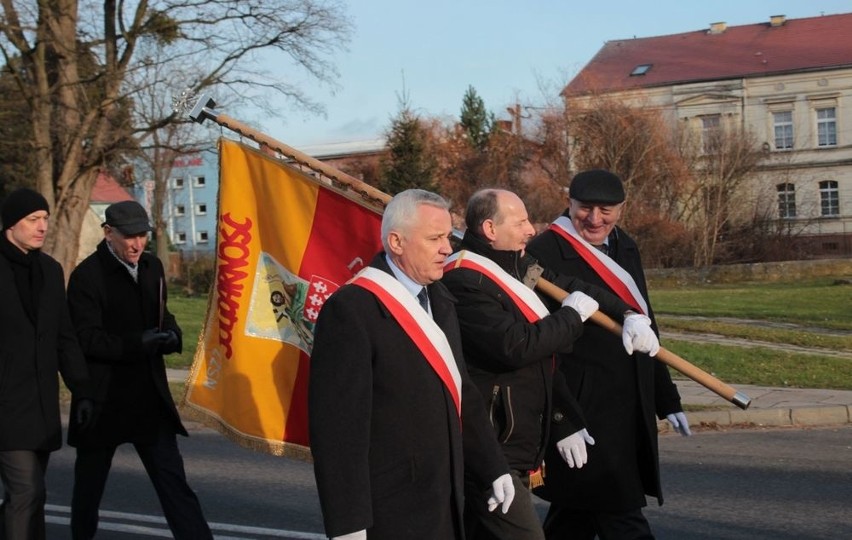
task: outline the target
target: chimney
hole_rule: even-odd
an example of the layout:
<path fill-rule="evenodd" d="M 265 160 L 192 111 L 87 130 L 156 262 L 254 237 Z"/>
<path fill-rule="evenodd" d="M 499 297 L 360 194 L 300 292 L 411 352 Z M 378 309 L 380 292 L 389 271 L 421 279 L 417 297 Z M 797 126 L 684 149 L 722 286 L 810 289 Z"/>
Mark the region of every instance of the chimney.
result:
<path fill-rule="evenodd" d="M 727 26 L 726 22 L 717 22 L 711 23 L 709 29 L 708 34 L 712 35 L 721 34 L 725 31 Z"/>
<path fill-rule="evenodd" d="M 771 15 L 770 18 L 770 27 L 779 27 L 784 25 L 786 21 L 786 15 Z"/>

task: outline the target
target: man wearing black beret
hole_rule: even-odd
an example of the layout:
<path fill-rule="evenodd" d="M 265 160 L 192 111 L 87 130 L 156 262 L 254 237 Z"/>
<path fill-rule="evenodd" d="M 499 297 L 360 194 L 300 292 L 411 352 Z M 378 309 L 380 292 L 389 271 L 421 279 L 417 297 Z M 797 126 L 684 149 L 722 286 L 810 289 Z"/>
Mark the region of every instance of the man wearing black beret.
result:
<path fill-rule="evenodd" d="M 0 478 L 4 487 L 3 502 L 0 511 L 0 538 L 45 539 L 44 507 L 46 498 L 45 475 L 50 453 L 61 448 L 62 436 L 60 418 L 58 372 L 80 403 L 73 424 L 85 428 L 91 417 L 92 403 L 87 399 L 88 375 L 84 358 L 76 340 L 65 303 L 65 283 L 62 268 L 59 263 L 41 251 L 48 229 L 49 207 L 44 197 L 31 189 L 21 188 L 8 195 L 0 208 L 3 229 L 0 235 L 0 381 Z"/>
<path fill-rule="evenodd" d="M 547 540 L 567 538 L 589 540 L 598 537 L 606 540 L 653 539 L 649 525 L 641 510 L 646 504 L 645 495 L 655 496 L 662 505 L 655 415 L 669 420 L 676 431 L 689 436 L 689 425 L 681 407 L 680 398 L 665 365 L 652 358 L 659 349 L 658 333 L 648 298 L 647 287 L 637 245 L 617 224 L 624 208 L 625 192 L 621 178 L 606 170 L 587 170 L 576 175 L 569 186 L 569 207 L 550 227 L 529 243 L 528 251 L 550 269 L 602 287 L 620 296 L 636 312 L 625 318 L 623 340 L 600 327 L 587 324 L 583 336 L 575 342 L 573 351 L 560 366 L 597 442 L 588 449 L 588 465 L 582 469 L 566 467 L 557 456 L 547 456 L 547 482 L 537 494 L 552 502 L 544 526 Z M 629 344 L 627 336 L 632 334 L 646 336 Z"/>
<path fill-rule="evenodd" d="M 169 391 L 163 355 L 180 352 L 182 345 L 181 329 L 168 309 L 163 266 L 157 258 L 145 251 L 151 226 L 145 209 L 135 201 L 121 201 L 106 208 L 103 240 L 92 254 L 82 261 L 71 274 L 68 287 L 68 300 L 72 320 L 91 372 L 94 394 L 94 417 L 88 430 L 69 428 L 68 443 L 77 449 L 71 512 L 71 531 L 73 540 L 92 539 L 97 531 L 99 507 L 116 448 L 123 443 L 132 443 L 151 480 L 174 538 L 180 540 L 205 540 L 213 538 L 197 497 L 188 484 L 176 434 L 187 435 Z M 72 401 L 72 412 L 78 403 Z"/>

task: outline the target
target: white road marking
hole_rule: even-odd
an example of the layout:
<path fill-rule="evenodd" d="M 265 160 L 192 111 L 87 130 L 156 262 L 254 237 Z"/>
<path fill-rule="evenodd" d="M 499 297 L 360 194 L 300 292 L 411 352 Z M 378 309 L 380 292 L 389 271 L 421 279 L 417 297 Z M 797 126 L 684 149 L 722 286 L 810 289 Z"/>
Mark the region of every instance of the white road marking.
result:
<path fill-rule="evenodd" d="M 163 517 L 132 513 L 100 510 L 99 530 L 105 530 L 138 534 L 154 537 L 172 538 L 172 536 Z M 298 540 L 327 540 L 324 534 L 230 524 L 226 523 L 208 522 L 216 540 L 248 540 L 260 537 L 282 538 Z M 66 515 L 70 514 L 70 507 L 66 506 L 46 504 L 45 511 Z M 70 525 L 70 517 L 46 515 L 46 522 L 51 524 Z M 226 536 L 215 534 L 220 531 L 227 534 L 252 535 L 256 536 Z M 133 523 L 161 525 L 162 528 L 149 527 Z M 122 523 L 109 520 L 123 520 L 131 523 Z"/>

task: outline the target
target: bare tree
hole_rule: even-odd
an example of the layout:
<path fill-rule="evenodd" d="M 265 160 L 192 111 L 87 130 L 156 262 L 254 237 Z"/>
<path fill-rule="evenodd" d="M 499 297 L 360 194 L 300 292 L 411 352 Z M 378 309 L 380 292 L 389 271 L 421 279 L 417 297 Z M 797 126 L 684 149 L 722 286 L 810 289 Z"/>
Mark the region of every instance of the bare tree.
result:
<path fill-rule="evenodd" d="M 176 160 L 190 154 L 195 154 L 212 146 L 215 136 L 209 125 L 199 126 L 183 118 L 174 118 L 165 126 L 153 128 L 164 118 L 170 118 L 173 113 L 173 96 L 181 94 L 185 78 L 196 79 L 200 74 L 195 66 L 171 63 L 155 59 L 167 52 L 155 42 L 145 54 L 149 61 L 128 76 L 128 84 L 137 89 L 134 101 L 132 125 L 138 127 L 135 132 L 138 149 L 127 156 L 134 161 L 129 167 L 134 173 L 134 184 L 148 193 L 157 255 L 168 272 L 169 242 L 167 227 L 168 214 L 167 207 L 168 184 Z"/>
<path fill-rule="evenodd" d="M 762 157 L 753 135 L 734 123 L 721 123 L 716 129 L 704 130 L 700 137 L 695 136 L 692 155 L 698 158 L 693 160 L 695 166 L 691 168 L 691 181 L 683 198 L 684 220 L 688 222 L 693 233 L 694 242 L 693 261 L 694 266 L 707 266 L 715 263 L 720 255 L 720 247 L 727 243 L 726 235 L 738 225 L 748 221 L 753 214 L 750 192 L 754 191 L 748 181 L 756 177 L 755 173 Z"/>
<path fill-rule="evenodd" d="M 97 171 L 137 146 L 141 138 L 174 121 L 174 113 L 165 114 L 146 125 L 135 125 L 127 112 L 139 97 L 140 88 L 131 83 L 132 75 L 155 63 L 195 67 L 197 71 L 185 84 L 193 90 L 215 87 L 264 105 L 272 94 L 284 95 L 307 110 L 316 112 L 320 107 L 287 76 L 296 68 L 320 82 L 333 85 L 336 74 L 328 56 L 344 47 L 352 30 L 336 0 L 138 0 L 134 2 L 59 0 L 32 2 L 28 0 L 1 0 L 0 51 L 18 90 L 25 101 L 32 133 L 31 152 L 35 162 L 34 185 L 52 204 L 54 225 L 45 246 L 68 270 L 75 260 L 80 228 Z M 274 74 L 262 70 L 257 62 L 267 50 L 279 61 Z M 154 89 L 162 81 L 141 78 Z M 143 54 L 159 46 L 164 55 Z"/>
<path fill-rule="evenodd" d="M 678 203 L 690 173 L 682 154 L 685 148 L 680 138 L 681 134 L 659 111 L 651 107 L 637 107 L 610 96 L 592 96 L 583 106 L 570 109 L 548 108 L 538 121 L 535 137 L 537 144 L 536 162 L 554 182 L 566 187 L 575 173 L 585 170 L 599 168 L 613 171 L 624 180 L 628 198 L 621 224 L 633 234 L 645 254 L 647 265 L 676 265 L 685 262 L 681 257 L 688 245 L 686 226 L 679 222 L 681 212 Z"/>

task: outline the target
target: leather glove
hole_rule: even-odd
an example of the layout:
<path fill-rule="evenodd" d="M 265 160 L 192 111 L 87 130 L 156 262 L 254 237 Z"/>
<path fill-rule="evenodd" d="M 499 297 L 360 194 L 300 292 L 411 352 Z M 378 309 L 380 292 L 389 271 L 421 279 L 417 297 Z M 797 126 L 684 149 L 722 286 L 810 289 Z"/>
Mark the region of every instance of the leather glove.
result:
<path fill-rule="evenodd" d="M 143 351 L 146 355 L 152 355 L 157 353 L 160 349 L 160 348 L 170 337 L 168 332 L 162 332 L 155 328 L 143 331 L 141 338 L 141 344 Z"/>
<path fill-rule="evenodd" d="M 569 467 L 574 468 L 581 468 L 588 461 L 588 457 L 586 445 L 594 445 L 595 441 L 585 428 L 555 443 L 560 454 Z"/>
<path fill-rule="evenodd" d="M 492 484 L 492 493 L 487 502 L 488 511 L 492 513 L 500 504 L 502 513 L 506 515 L 515 495 L 515 489 L 511 475 L 507 473 L 497 478 Z"/>
<path fill-rule="evenodd" d="M 569 294 L 562 302 L 562 306 L 573 308 L 580 316 L 582 321 L 584 322 L 595 312 L 600 308 L 598 302 L 586 294 L 579 291 L 576 291 Z"/>
<path fill-rule="evenodd" d="M 631 313 L 625 317 L 623 325 L 622 334 L 623 345 L 627 353 L 631 355 L 635 352 L 647 353 L 651 356 L 655 356 L 659 351 L 660 347 L 658 338 L 651 327 L 651 321 L 649 317 L 638 313 Z"/>
<path fill-rule="evenodd" d="M 362 530 L 351 533 L 345 534 L 346 535 L 332 537 L 331 540 L 367 540 L 367 535 L 366 530 Z"/>
<path fill-rule="evenodd" d="M 164 332 L 168 335 L 166 340 L 160 345 L 159 350 L 160 354 L 169 354 L 177 352 L 179 348 L 180 342 L 179 338 L 177 334 L 174 330 L 168 330 Z"/>
<path fill-rule="evenodd" d="M 691 432 L 689 427 L 689 423 L 684 412 L 677 412 L 666 415 L 666 417 L 674 430 L 684 436 L 690 436 Z"/>
<path fill-rule="evenodd" d="M 92 422 L 94 411 L 94 405 L 91 399 L 85 398 L 79 400 L 77 404 L 75 420 L 80 430 L 86 430 Z"/>

